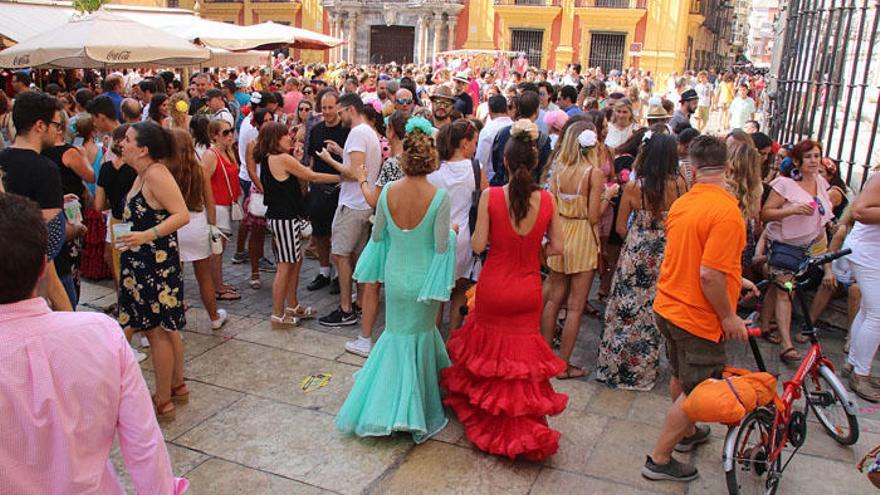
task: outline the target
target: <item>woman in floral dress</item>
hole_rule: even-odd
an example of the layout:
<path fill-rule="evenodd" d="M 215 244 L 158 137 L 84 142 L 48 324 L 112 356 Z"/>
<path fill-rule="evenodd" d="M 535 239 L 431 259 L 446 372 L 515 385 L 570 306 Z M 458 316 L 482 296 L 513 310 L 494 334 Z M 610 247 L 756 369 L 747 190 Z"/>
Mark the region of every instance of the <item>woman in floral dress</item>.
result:
<path fill-rule="evenodd" d="M 675 138 L 669 136 L 647 132 L 633 166 L 639 179 L 629 183 L 624 191 L 616 224 L 616 231 L 626 239 L 613 279 L 611 293 L 606 307 L 604 331 L 600 345 L 597 373 L 597 379 L 612 387 L 635 390 L 651 390 L 656 378 L 662 339 L 654 321 L 652 306 L 665 247 L 665 219 L 669 206 L 687 190 L 687 184 L 679 171 Z M 632 212 L 632 225 L 628 223 Z"/>
<path fill-rule="evenodd" d="M 122 146 L 122 157 L 138 174 L 127 197 L 122 220 L 130 225 L 130 232 L 116 237 L 120 250 L 120 286 L 118 300 L 120 325 L 135 331 L 144 331 L 151 345 L 156 387 L 154 396 L 157 418 L 161 421 L 173 421 L 175 414 L 173 402 L 185 403 L 189 395 L 183 376 L 183 343 L 178 332 L 186 323 L 183 305 L 183 279 L 176 231 L 189 222 L 187 205 L 171 173 L 160 160 L 174 159 L 174 138 L 170 132 L 151 122 L 143 122 L 130 126 Z"/>

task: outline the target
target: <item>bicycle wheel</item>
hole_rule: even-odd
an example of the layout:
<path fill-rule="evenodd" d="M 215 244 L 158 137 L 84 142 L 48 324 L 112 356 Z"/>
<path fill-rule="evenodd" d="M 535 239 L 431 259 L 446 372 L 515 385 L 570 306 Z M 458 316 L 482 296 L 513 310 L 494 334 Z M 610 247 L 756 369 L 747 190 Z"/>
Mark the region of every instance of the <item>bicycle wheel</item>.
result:
<path fill-rule="evenodd" d="M 736 430 L 735 434 L 729 434 L 726 440 L 724 449 L 725 457 L 732 455 L 732 459 L 725 459 L 725 468 L 728 491 L 730 495 L 774 495 L 778 487 L 780 463 L 779 457 L 771 462 L 768 458 L 773 449 L 770 442 L 774 419 L 774 414 L 769 409 L 759 408 L 747 415 Z"/>
<path fill-rule="evenodd" d="M 851 400 L 848 393 L 830 369 L 821 366 L 819 371 L 805 379 L 803 383 L 804 396 L 810 408 L 815 414 L 826 431 L 834 440 L 843 445 L 852 445 L 857 442 L 859 435 L 858 421 L 856 416 L 848 412 L 844 404 Z"/>

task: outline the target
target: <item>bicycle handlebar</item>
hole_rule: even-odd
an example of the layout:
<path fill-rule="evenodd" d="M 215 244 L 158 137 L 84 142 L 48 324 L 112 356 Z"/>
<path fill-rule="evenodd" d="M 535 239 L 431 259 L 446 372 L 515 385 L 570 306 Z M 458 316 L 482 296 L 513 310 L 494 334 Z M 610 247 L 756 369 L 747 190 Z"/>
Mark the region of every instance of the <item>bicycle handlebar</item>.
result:
<path fill-rule="evenodd" d="M 762 329 L 758 327 L 748 327 L 747 330 L 749 337 L 762 337 L 763 333 Z"/>
<path fill-rule="evenodd" d="M 835 252 L 831 252 L 821 255 L 809 258 L 805 260 L 805 264 L 812 265 L 824 265 L 844 256 L 851 254 L 852 252 L 851 248 L 846 248 Z"/>

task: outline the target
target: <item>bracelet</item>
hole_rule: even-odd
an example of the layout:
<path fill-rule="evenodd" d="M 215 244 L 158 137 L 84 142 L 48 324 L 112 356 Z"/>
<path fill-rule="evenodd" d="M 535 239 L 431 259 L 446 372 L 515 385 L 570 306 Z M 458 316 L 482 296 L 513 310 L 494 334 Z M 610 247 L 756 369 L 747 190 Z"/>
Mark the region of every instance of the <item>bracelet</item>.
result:
<path fill-rule="evenodd" d="M 368 181 L 366 180 L 364 180 L 359 183 L 359 186 L 362 186 L 364 184 L 368 184 Z"/>
<path fill-rule="evenodd" d="M 153 226 L 151 230 L 155 235 L 157 240 L 161 238 L 161 236 L 156 226 Z"/>

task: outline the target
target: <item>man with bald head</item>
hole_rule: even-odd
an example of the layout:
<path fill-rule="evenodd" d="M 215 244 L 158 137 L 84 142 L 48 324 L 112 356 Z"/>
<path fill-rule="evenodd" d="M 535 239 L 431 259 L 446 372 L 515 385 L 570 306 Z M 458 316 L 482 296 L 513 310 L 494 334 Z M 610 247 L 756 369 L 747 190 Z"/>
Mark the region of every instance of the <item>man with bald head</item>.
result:
<path fill-rule="evenodd" d="M 123 119 L 123 123 L 132 124 L 139 122 L 142 118 L 142 108 L 140 102 L 133 98 L 124 98 L 120 106 Z"/>
<path fill-rule="evenodd" d="M 395 94 L 395 110 L 404 113 L 408 117 L 412 114 L 412 110 L 414 106 L 414 100 L 412 92 L 408 89 L 404 88 L 400 88 Z"/>

